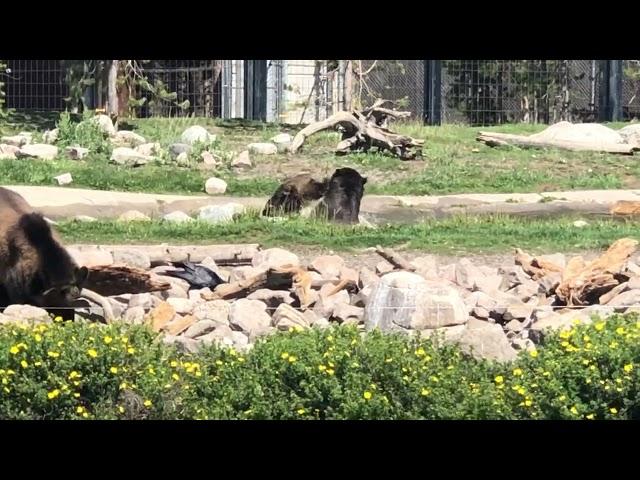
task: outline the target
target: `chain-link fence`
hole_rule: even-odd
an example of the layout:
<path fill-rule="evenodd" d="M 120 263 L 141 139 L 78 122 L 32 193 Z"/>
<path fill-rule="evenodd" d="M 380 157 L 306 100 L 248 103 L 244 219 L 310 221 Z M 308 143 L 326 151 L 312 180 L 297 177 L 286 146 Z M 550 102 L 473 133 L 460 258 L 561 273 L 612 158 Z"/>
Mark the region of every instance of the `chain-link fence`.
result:
<path fill-rule="evenodd" d="M 247 60 L 151 60 L 147 61 L 120 61 L 121 74 L 136 81 L 118 85 L 119 113 L 147 117 L 199 116 L 231 118 L 246 117 L 247 100 L 260 88 L 265 110 L 260 116 L 268 121 L 291 123 L 307 123 L 323 119 L 339 110 L 367 106 L 378 98 L 395 100 L 399 108 L 412 111 L 411 121 L 425 118 L 425 72 L 426 60 L 266 60 L 264 83 L 247 83 Z M 604 110 L 601 93 L 604 82 L 603 61 L 595 60 L 442 60 L 438 68 L 439 103 L 442 123 L 457 123 L 473 125 L 490 125 L 519 122 L 552 123 L 562 120 L 577 122 L 599 121 Z M 104 107 L 107 96 L 105 92 L 106 76 L 100 66 L 112 61 L 89 60 L 72 75 L 60 60 L 8 60 L 5 78 L 6 107 L 17 110 L 61 111 L 69 107 L 69 100 L 79 90 L 72 85 L 74 78 L 82 78 L 86 85 L 83 97 L 89 108 Z M 640 117 L 640 60 L 624 60 L 620 101 L 624 121 Z"/>

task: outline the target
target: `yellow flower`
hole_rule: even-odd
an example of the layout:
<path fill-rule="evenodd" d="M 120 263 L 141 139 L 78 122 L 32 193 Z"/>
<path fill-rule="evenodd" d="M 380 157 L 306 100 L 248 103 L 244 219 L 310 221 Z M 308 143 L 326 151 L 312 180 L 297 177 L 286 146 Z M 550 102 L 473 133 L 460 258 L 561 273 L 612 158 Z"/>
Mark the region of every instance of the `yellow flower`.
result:
<path fill-rule="evenodd" d="M 609 409 L 609 410 L 611 414 L 615 415 L 619 412 L 618 411 L 617 409 L 612 407 L 612 408 Z"/>
<path fill-rule="evenodd" d="M 152 406 L 152 401 L 150 400 L 145 400 L 143 403 L 144 406 L 148 408 Z"/>
<path fill-rule="evenodd" d="M 605 323 L 603 322 L 599 322 L 594 325 L 594 326 L 597 331 L 602 331 L 604 329 L 605 325 Z"/>
<path fill-rule="evenodd" d="M 73 392 L 73 396 L 76 398 L 79 398 L 80 397 L 80 393 L 76 392 L 74 394 Z"/>
<path fill-rule="evenodd" d="M 424 388 L 422 388 L 421 393 L 422 396 L 427 396 L 431 393 L 430 392 L 428 389 Z"/>
<path fill-rule="evenodd" d="M 415 355 L 418 356 L 424 356 L 426 354 L 425 350 L 421 347 L 415 351 Z"/>
<path fill-rule="evenodd" d="M 293 356 L 289 356 L 288 361 L 291 363 L 295 363 L 293 362 L 297 361 L 297 357 Z"/>
<path fill-rule="evenodd" d="M 589 420 L 593 420 L 595 417 L 596 416 L 592 413 L 587 415 L 586 414 L 586 418 Z"/>
<path fill-rule="evenodd" d="M 105 336 L 103 339 L 103 340 L 105 344 L 108 344 L 112 343 L 113 339 L 113 338 L 109 336 Z"/>
<path fill-rule="evenodd" d="M 631 364 L 627 364 L 623 366 L 624 371 L 628 373 L 632 371 L 633 369 L 633 364 L 629 363 Z"/>
<path fill-rule="evenodd" d="M 321 365 L 318 366 L 319 371 L 321 371 L 321 372 L 326 370 L 327 368 L 326 366 L 321 364 Z"/>
<path fill-rule="evenodd" d="M 123 406 L 118 406 L 118 409 L 120 413 L 124 413 L 125 411 L 125 410 Z"/>
<path fill-rule="evenodd" d="M 72 379 L 82 376 L 76 371 L 72 371 L 67 378 Z"/>
<path fill-rule="evenodd" d="M 521 376 L 523 373 L 521 369 L 519 368 L 517 368 L 513 370 L 513 375 L 516 376 Z"/>
<path fill-rule="evenodd" d="M 558 398 L 559 401 L 563 401 L 567 398 L 563 395 L 562 395 Z"/>
<path fill-rule="evenodd" d="M 114 366 L 110 368 L 110 372 L 113 374 L 117 374 L 118 372 L 118 368 Z"/>
<path fill-rule="evenodd" d="M 297 410 L 297 412 L 299 415 L 303 415 L 305 413 L 305 409 L 303 408 L 301 408 Z"/>
<path fill-rule="evenodd" d="M 11 347 L 9 351 L 10 351 L 11 354 L 16 354 L 20 351 L 18 347 L 14 345 L 14 346 Z"/>
<path fill-rule="evenodd" d="M 289 353 L 285 352 L 284 351 L 281 355 L 281 357 L 283 360 L 287 360 L 285 359 L 289 358 Z"/>
<path fill-rule="evenodd" d="M 219 366 L 223 365 L 223 362 L 220 360 L 218 360 L 214 363 L 217 363 L 215 364 Z"/>
<path fill-rule="evenodd" d="M 119 384 L 119 389 L 122 390 L 126 389 L 128 385 L 127 384 L 126 382 L 121 382 L 120 386 Z"/>
<path fill-rule="evenodd" d="M 54 399 L 60 395 L 60 390 L 56 389 L 55 389 L 52 391 L 47 393 L 48 400 L 49 399 Z"/>
<path fill-rule="evenodd" d="M 363 397 L 367 400 L 371 399 L 372 397 L 372 393 L 368 391 L 366 391 L 363 393 Z"/>
<path fill-rule="evenodd" d="M 579 414 L 578 413 L 578 411 L 576 407 L 574 406 L 572 406 L 570 410 L 571 413 L 575 415 Z"/>
<path fill-rule="evenodd" d="M 326 371 L 328 375 L 332 376 L 333 374 L 334 376 L 335 371 L 332 369 L 327 369 Z"/>
<path fill-rule="evenodd" d="M 530 407 L 531 406 L 533 402 L 531 400 L 527 399 L 528 400 L 525 400 L 524 404 L 526 407 Z"/>
<path fill-rule="evenodd" d="M 616 333 L 620 335 L 622 335 L 626 332 L 625 331 L 623 327 L 619 327 L 616 329 Z"/>
<path fill-rule="evenodd" d="M 58 322 L 59 323 L 63 321 L 63 318 L 61 316 L 57 316 L 54 318 L 54 322 Z"/>
<path fill-rule="evenodd" d="M 90 357 L 94 358 L 98 356 L 98 352 L 97 351 L 93 349 L 90 349 L 86 351 Z"/>
<path fill-rule="evenodd" d="M 23 360 L 19 363 L 21 364 L 22 368 L 26 368 L 28 367 L 28 363 L 24 360 Z"/>
<path fill-rule="evenodd" d="M 499 375 L 500 376 L 496 376 L 494 380 L 496 382 L 494 383 L 500 384 L 504 382 L 504 380 L 503 376 Z"/>
<path fill-rule="evenodd" d="M 76 413 L 81 414 L 85 411 L 85 408 L 82 406 L 78 406 L 76 409 Z"/>
<path fill-rule="evenodd" d="M 127 350 L 128 355 L 129 354 L 133 354 L 135 353 L 135 349 L 133 347 L 129 347 Z"/>
<path fill-rule="evenodd" d="M 529 353 L 530 356 L 534 358 L 538 356 L 538 354 L 537 350 L 531 350 Z"/>
<path fill-rule="evenodd" d="M 332 342 L 334 339 L 332 335 L 330 335 L 327 337 L 327 341 Z"/>
<path fill-rule="evenodd" d="M 60 353 L 58 352 L 52 351 L 48 351 L 47 354 L 49 357 L 56 358 L 60 356 Z"/>
<path fill-rule="evenodd" d="M 172 378 L 177 381 L 181 378 L 175 373 L 173 375 L 172 373 Z"/>
<path fill-rule="evenodd" d="M 34 338 L 36 342 L 40 342 L 42 339 L 42 338 L 40 334 L 36 334 L 35 333 Z"/>

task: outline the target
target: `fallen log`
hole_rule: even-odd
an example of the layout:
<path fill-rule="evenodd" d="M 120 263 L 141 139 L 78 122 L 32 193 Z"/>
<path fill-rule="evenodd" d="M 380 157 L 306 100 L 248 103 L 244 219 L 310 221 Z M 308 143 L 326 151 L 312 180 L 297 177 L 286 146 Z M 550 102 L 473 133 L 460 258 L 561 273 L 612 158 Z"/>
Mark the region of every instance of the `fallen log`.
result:
<path fill-rule="evenodd" d="M 613 153 L 633 155 L 634 151 L 640 151 L 640 146 L 633 144 L 599 142 L 582 142 L 566 140 L 554 140 L 533 138 L 529 136 L 494 132 L 486 132 L 480 131 L 476 140 L 485 144 L 490 147 L 510 145 L 526 148 L 557 148 L 575 151 L 591 151 L 607 153 Z"/>
<path fill-rule="evenodd" d="M 220 299 L 224 300 L 229 299 L 242 298 L 259 289 L 265 288 L 273 290 L 288 289 L 292 287 L 293 280 L 292 279 L 293 273 L 289 272 L 279 272 L 271 269 L 252 277 L 227 284 L 221 284 L 217 286 L 213 292 L 200 294 L 205 301 Z"/>
<path fill-rule="evenodd" d="M 556 296 L 568 305 L 585 305 L 594 302 L 594 298 L 599 297 L 619 284 L 622 273 L 627 261 L 637 248 L 638 241 L 628 238 L 624 238 L 614 242 L 604 254 L 586 265 L 580 256 L 570 260 L 563 274 L 562 280 L 556 289 Z"/>
<path fill-rule="evenodd" d="M 373 147 L 383 151 L 389 151 L 403 160 L 412 160 L 421 157 L 421 148 L 425 141 L 392 132 L 386 127 L 390 119 L 410 117 L 410 112 L 401 112 L 392 110 L 383 106 L 393 103 L 385 100 L 378 100 L 373 106 L 360 112 L 356 111 L 349 112 L 343 111 L 337 113 L 324 120 L 309 125 L 303 129 L 295 136 L 289 149 L 290 153 L 296 153 L 310 136 L 323 130 L 334 128 L 342 131 L 342 138 L 336 148 L 336 154 L 340 155 L 360 151 L 367 151 Z"/>
<path fill-rule="evenodd" d="M 389 248 L 383 248 L 380 246 L 376 246 L 376 252 L 396 268 L 404 270 L 411 272 L 415 272 L 416 268 L 398 253 Z"/>
<path fill-rule="evenodd" d="M 123 265 L 111 265 L 107 266 L 95 266 L 89 267 L 89 274 L 84 288 L 103 296 L 110 296 L 126 294 L 133 294 L 167 290 L 171 288 L 171 284 L 160 279 L 155 275 L 138 268 L 130 267 Z"/>
<path fill-rule="evenodd" d="M 80 296 L 86 299 L 98 304 L 103 309 L 103 313 L 106 323 L 110 323 L 115 320 L 115 316 L 111 305 L 108 299 L 94 291 L 90 290 L 86 288 L 82 288 Z"/>
<path fill-rule="evenodd" d="M 218 245 L 176 246 L 161 244 L 159 245 L 113 245 L 105 246 L 83 245 L 71 245 L 70 248 L 74 248 L 81 252 L 87 250 L 100 248 L 112 252 L 130 252 L 141 251 L 149 256 L 152 266 L 165 265 L 174 262 L 182 262 L 191 258 L 191 262 L 198 263 L 208 257 L 212 258 L 219 266 L 234 266 L 250 264 L 252 259 L 260 249 L 260 244 Z"/>

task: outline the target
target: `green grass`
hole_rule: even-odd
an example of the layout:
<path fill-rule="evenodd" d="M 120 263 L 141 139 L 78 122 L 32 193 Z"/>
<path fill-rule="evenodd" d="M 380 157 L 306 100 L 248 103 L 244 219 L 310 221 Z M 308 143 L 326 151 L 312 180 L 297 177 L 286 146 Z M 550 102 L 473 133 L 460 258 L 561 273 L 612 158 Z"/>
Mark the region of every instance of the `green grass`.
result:
<path fill-rule="evenodd" d="M 628 188 L 640 188 L 640 165 L 635 157 L 585 152 L 571 152 L 553 149 L 529 150 L 514 148 L 491 148 L 474 141 L 479 130 L 529 134 L 541 131 L 546 125 L 519 124 L 480 128 L 452 125 L 433 127 L 411 122 L 393 127 L 399 132 L 425 140 L 424 162 L 403 162 L 389 155 L 371 152 L 337 157 L 332 152 L 339 139 L 337 132 L 322 132 L 308 139 L 303 149 L 294 155 L 279 154 L 271 156 L 252 155 L 253 167 L 245 172 L 235 172 L 227 164 L 214 171 L 204 172 L 193 167 L 182 167 L 160 163 L 133 169 L 109 164 L 107 154 L 90 154 L 84 161 L 74 162 L 62 159 L 48 162 L 32 162 L 0 161 L 0 174 L 4 184 L 53 185 L 53 177 L 66 172 L 72 173 L 76 187 L 130 191 L 191 194 L 202 193 L 205 180 L 211 176 L 218 176 L 229 183 L 228 194 L 234 196 L 269 196 L 284 177 L 303 171 L 308 171 L 319 176 L 329 175 L 338 166 L 351 166 L 370 178 L 365 191 L 370 194 L 408 195 L 470 193 L 537 192 L 557 190 Z M 178 141 L 185 128 L 196 124 L 204 126 L 218 137 L 217 148 L 231 158 L 253 142 L 266 141 L 280 131 L 295 134 L 299 127 L 244 121 L 228 121 L 206 118 L 155 118 L 123 121 L 120 128 L 133 129 L 150 141 L 159 143 L 164 147 Z M 22 130 L 39 131 L 53 127 L 55 119 L 50 115 L 13 113 L 0 124 L 2 134 L 15 133 Z M 610 126 L 619 128 L 624 124 L 618 123 Z"/>
<path fill-rule="evenodd" d="M 640 223 L 607 219 L 590 220 L 587 226 L 579 228 L 573 226 L 574 217 L 548 219 L 515 217 L 509 216 L 455 217 L 412 225 L 384 225 L 375 229 L 334 225 L 316 221 L 295 219 L 274 223 L 248 214 L 231 223 L 214 225 L 200 222 L 179 225 L 158 221 L 125 224 L 112 221 L 91 223 L 61 222 L 58 228 L 66 242 L 91 243 L 148 243 L 167 242 L 175 244 L 258 243 L 265 246 L 280 247 L 311 246 L 343 251 L 380 245 L 387 246 L 404 245 L 408 248 L 436 253 L 479 253 L 504 252 L 516 247 L 550 252 L 587 250 L 605 248 L 621 237 L 640 238 Z"/>

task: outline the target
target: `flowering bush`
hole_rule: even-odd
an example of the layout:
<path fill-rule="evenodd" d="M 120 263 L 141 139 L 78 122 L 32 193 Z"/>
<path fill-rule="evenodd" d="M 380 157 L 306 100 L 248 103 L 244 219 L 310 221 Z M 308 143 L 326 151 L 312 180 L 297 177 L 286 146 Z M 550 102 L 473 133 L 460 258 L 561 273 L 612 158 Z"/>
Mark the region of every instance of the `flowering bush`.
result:
<path fill-rule="evenodd" d="M 195 354 L 182 353 L 161 343 L 145 326 L 64 323 L 0 326 L 0 419 L 598 419 L 640 419 L 639 403 L 640 323 L 633 313 L 586 325 L 576 325 L 571 330 L 548 336 L 538 351 L 522 352 L 516 361 L 506 365 L 476 360 L 463 355 L 457 347 L 438 345 L 437 339 L 413 339 L 374 332 L 362 335 L 353 327 L 280 333 L 262 340 L 248 353 L 210 346 Z"/>

